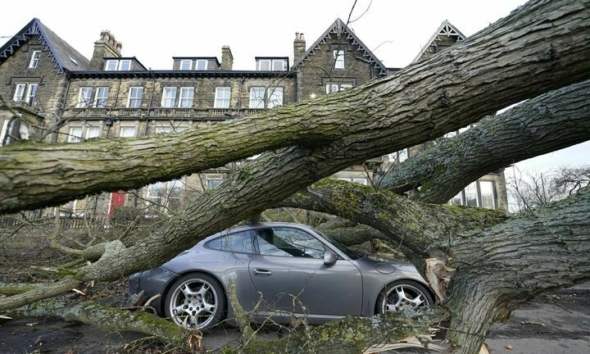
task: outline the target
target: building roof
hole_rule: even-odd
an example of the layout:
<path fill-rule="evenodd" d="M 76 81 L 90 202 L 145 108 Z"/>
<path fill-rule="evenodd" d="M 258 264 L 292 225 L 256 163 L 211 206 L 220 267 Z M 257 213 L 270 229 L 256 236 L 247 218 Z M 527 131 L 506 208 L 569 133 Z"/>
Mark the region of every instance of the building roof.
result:
<path fill-rule="evenodd" d="M 98 71 L 81 71 L 71 72 L 70 77 L 73 78 L 240 78 L 244 77 L 253 78 L 274 78 L 293 77 L 296 73 L 289 71 L 262 71 L 242 70 L 238 71 L 234 70 L 166 70 L 128 71 L 106 71 L 102 70 Z"/>
<path fill-rule="evenodd" d="M 387 69 L 383 64 L 367 47 L 356 35 L 339 17 L 309 48 L 303 55 L 303 56 L 293 64 L 293 70 L 310 58 L 310 56 L 313 55 L 320 45 L 326 43 L 327 40 L 330 34 L 343 34 L 348 41 L 363 53 L 363 58 L 379 71 L 379 75 L 384 76 L 387 74 Z"/>
<path fill-rule="evenodd" d="M 467 37 L 464 35 L 454 26 L 447 20 L 444 20 L 436 31 L 412 62 L 413 63 L 418 61 L 425 56 L 425 55 L 430 48 L 437 48 L 443 41 L 442 37 L 446 37 L 452 40 L 453 44 L 459 41 L 464 41 Z"/>
<path fill-rule="evenodd" d="M 34 18 L 14 36 L 0 48 L 0 65 L 33 37 L 39 35 L 43 44 L 43 51 L 48 51 L 55 64 L 55 69 L 60 73 L 65 70 L 70 71 L 89 70 L 89 60 L 86 58 L 51 30 L 41 23 L 39 19 Z"/>

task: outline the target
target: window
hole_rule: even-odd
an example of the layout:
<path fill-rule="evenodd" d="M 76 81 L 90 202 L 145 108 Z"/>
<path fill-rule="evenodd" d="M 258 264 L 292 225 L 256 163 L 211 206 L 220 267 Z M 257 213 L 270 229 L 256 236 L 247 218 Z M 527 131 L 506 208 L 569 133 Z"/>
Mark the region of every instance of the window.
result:
<path fill-rule="evenodd" d="M 258 63 L 258 71 L 270 71 L 271 67 L 271 60 L 258 60 L 257 65 Z"/>
<path fill-rule="evenodd" d="M 182 180 L 178 179 L 166 182 L 157 182 L 148 186 L 147 190 L 148 210 L 148 215 L 156 215 L 163 212 L 164 213 L 170 211 L 179 210 L 181 203 L 182 192 L 184 188 L 184 184 Z"/>
<path fill-rule="evenodd" d="M 210 190 L 213 189 L 217 188 L 223 181 L 222 177 L 219 175 L 206 175 L 205 177 L 206 185 L 206 189 Z"/>
<path fill-rule="evenodd" d="M 220 237 L 208 242 L 206 246 L 213 249 L 231 252 L 248 253 L 254 253 L 255 251 L 253 241 L 253 233 L 250 231 L 243 231 Z"/>
<path fill-rule="evenodd" d="M 95 107 L 98 108 L 102 108 L 107 107 L 109 90 L 109 87 L 99 87 L 96 89 L 95 100 Z"/>
<path fill-rule="evenodd" d="M 76 107 L 77 108 L 86 108 L 91 106 L 92 100 L 92 95 L 93 89 L 90 87 L 81 87 L 79 92 L 78 101 Z"/>
<path fill-rule="evenodd" d="M 287 60 L 283 59 L 257 59 L 257 65 L 256 67 L 258 71 L 286 71 L 287 69 Z"/>
<path fill-rule="evenodd" d="M 479 205 L 478 201 L 477 190 L 477 182 L 470 183 L 465 189 L 464 188 L 466 205 L 471 207 L 475 207 Z"/>
<path fill-rule="evenodd" d="M 281 106 L 283 103 L 283 87 L 275 87 L 266 89 L 263 87 L 250 87 L 250 95 L 249 108 L 265 108 L 265 100 L 266 102 L 266 108 L 272 108 L 276 106 Z"/>
<path fill-rule="evenodd" d="M 29 84 L 27 92 L 27 96 L 26 101 L 30 106 L 34 106 L 36 102 L 36 95 L 38 87 L 38 84 Z"/>
<path fill-rule="evenodd" d="M 249 108 L 264 108 L 265 106 L 265 91 L 266 91 L 264 87 L 251 87 L 250 90 L 250 95 Z"/>
<path fill-rule="evenodd" d="M 333 53 L 333 55 L 335 63 L 334 67 L 337 69 L 344 69 L 345 67 L 344 55 L 344 51 L 342 50 L 334 50 Z"/>
<path fill-rule="evenodd" d="M 354 84 L 350 83 L 329 83 L 327 84 L 326 85 L 326 93 L 331 93 L 341 91 L 352 88 Z"/>
<path fill-rule="evenodd" d="M 18 102 L 23 100 L 25 91 L 27 85 L 25 84 L 17 84 L 16 87 L 15 93 L 13 99 L 14 101 Z"/>
<path fill-rule="evenodd" d="M 157 126 L 155 132 L 157 134 L 166 133 L 170 133 L 172 130 L 173 129 L 169 126 Z"/>
<path fill-rule="evenodd" d="M 69 130 L 68 140 L 66 140 L 70 143 L 76 143 L 81 141 L 82 139 L 82 135 L 83 131 L 82 127 L 71 127 Z"/>
<path fill-rule="evenodd" d="M 192 60 L 181 60 L 180 63 L 180 70 L 190 70 L 192 66 Z"/>
<path fill-rule="evenodd" d="M 272 70 L 275 71 L 285 71 L 286 69 L 286 61 L 284 60 L 272 60 Z"/>
<path fill-rule="evenodd" d="M 86 139 L 89 139 L 96 138 L 100 137 L 100 127 L 88 127 L 86 131 Z"/>
<path fill-rule="evenodd" d="M 122 137 L 128 138 L 132 138 L 136 136 L 136 127 L 121 127 L 119 136 Z"/>
<path fill-rule="evenodd" d="M 230 103 L 231 89 L 230 87 L 218 87 L 216 88 L 215 99 L 214 108 L 228 108 L 230 107 Z"/>
<path fill-rule="evenodd" d="M 449 204 L 456 205 L 464 205 L 474 207 L 478 206 L 490 209 L 498 209 L 497 201 L 497 197 L 495 189 L 495 181 L 483 181 L 479 180 L 472 183 L 450 200 L 449 199 Z"/>
<path fill-rule="evenodd" d="M 115 71 L 117 70 L 118 62 L 117 60 L 107 60 L 105 66 L 105 70 L 108 71 Z"/>
<path fill-rule="evenodd" d="M 258 229 L 256 232 L 256 240 L 258 244 L 259 251 L 261 255 L 279 256 L 286 257 L 297 257 L 321 259 L 325 252 L 325 248 L 322 242 L 309 234 L 299 229 L 284 227 L 279 227 L 275 228 L 270 228 Z"/>
<path fill-rule="evenodd" d="M 492 181 L 479 181 L 481 200 L 481 206 L 485 208 L 492 209 L 496 208 L 495 204 L 494 191 L 494 185 Z"/>
<path fill-rule="evenodd" d="M 272 108 L 276 106 L 282 106 L 283 104 L 283 88 L 281 87 L 276 87 L 272 88 L 268 88 L 268 101 L 267 106 L 268 108 Z"/>
<path fill-rule="evenodd" d="M 162 107 L 167 108 L 171 108 L 175 106 L 176 97 L 177 89 L 176 87 L 164 87 L 163 89 L 162 100 L 161 105 L 162 103 Z"/>
<path fill-rule="evenodd" d="M 27 125 L 25 122 L 15 118 L 11 119 L 5 119 L 2 128 L 0 132 L 0 145 L 4 146 L 16 141 L 28 140 L 29 136 L 29 130 Z"/>
<path fill-rule="evenodd" d="M 368 182 L 367 178 L 361 177 L 357 177 L 353 178 L 349 177 L 337 177 L 338 180 L 341 180 L 349 182 L 357 183 L 363 185 L 367 185 L 368 183 Z"/>
<path fill-rule="evenodd" d="M 181 87 L 180 92 L 179 108 L 188 108 L 192 107 L 194 95 L 194 88 L 192 87 Z"/>
<path fill-rule="evenodd" d="M 389 161 L 391 162 L 400 163 L 408 159 L 409 155 L 409 149 L 406 148 L 406 149 L 401 150 L 391 154 L 389 154 Z"/>
<path fill-rule="evenodd" d="M 129 71 L 131 68 L 131 60 L 107 60 L 105 64 L 105 70 L 108 71 Z"/>
<path fill-rule="evenodd" d="M 130 108 L 139 108 L 141 105 L 142 96 L 143 92 L 143 87 L 131 87 L 129 90 L 129 95 L 127 107 Z"/>
<path fill-rule="evenodd" d="M 195 70 L 207 70 L 208 68 L 208 61 L 206 60 L 196 60 L 196 63 Z"/>
<path fill-rule="evenodd" d="M 41 52 L 42 51 L 33 51 L 29 65 L 29 68 L 37 68 L 40 60 Z"/>

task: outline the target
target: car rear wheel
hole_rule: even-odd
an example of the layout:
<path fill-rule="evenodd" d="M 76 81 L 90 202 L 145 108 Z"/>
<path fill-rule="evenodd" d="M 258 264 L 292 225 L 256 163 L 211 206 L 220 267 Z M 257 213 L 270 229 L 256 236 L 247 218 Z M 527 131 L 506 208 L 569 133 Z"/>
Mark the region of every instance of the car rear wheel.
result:
<path fill-rule="evenodd" d="M 379 295 L 377 304 L 379 313 L 401 311 L 405 309 L 416 309 L 425 306 L 433 305 L 434 301 L 431 295 L 425 286 L 417 282 L 409 280 L 400 280 L 390 283 Z"/>
<path fill-rule="evenodd" d="M 217 280 L 210 276 L 205 274 L 188 274 L 175 281 L 171 287 L 165 299 L 165 315 L 178 325 L 186 328 L 195 329 L 202 331 L 209 329 L 219 323 L 225 310 L 226 302 L 222 287 Z"/>

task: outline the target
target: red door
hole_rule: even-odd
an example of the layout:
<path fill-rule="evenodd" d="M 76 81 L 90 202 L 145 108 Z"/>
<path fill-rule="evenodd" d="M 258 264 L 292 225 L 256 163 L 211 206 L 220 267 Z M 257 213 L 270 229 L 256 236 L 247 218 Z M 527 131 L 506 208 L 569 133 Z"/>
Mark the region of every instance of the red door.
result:
<path fill-rule="evenodd" d="M 112 218 L 114 214 L 114 210 L 119 207 L 124 206 L 125 202 L 126 192 L 121 190 L 121 191 L 111 193 L 111 199 L 109 211 L 109 218 Z"/>

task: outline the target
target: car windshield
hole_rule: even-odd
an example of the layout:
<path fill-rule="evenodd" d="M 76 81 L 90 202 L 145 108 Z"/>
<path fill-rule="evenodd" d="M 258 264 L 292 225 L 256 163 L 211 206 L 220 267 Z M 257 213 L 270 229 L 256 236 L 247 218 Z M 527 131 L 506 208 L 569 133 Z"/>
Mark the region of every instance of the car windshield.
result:
<path fill-rule="evenodd" d="M 316 229 L 313 229 L 321 236 L 328 241 L 335 247 L 352 259 L 366 258 L 368 256 L 367 255 L 361 252 L 353 250 L 329 236 L 323 233 Z"/>

